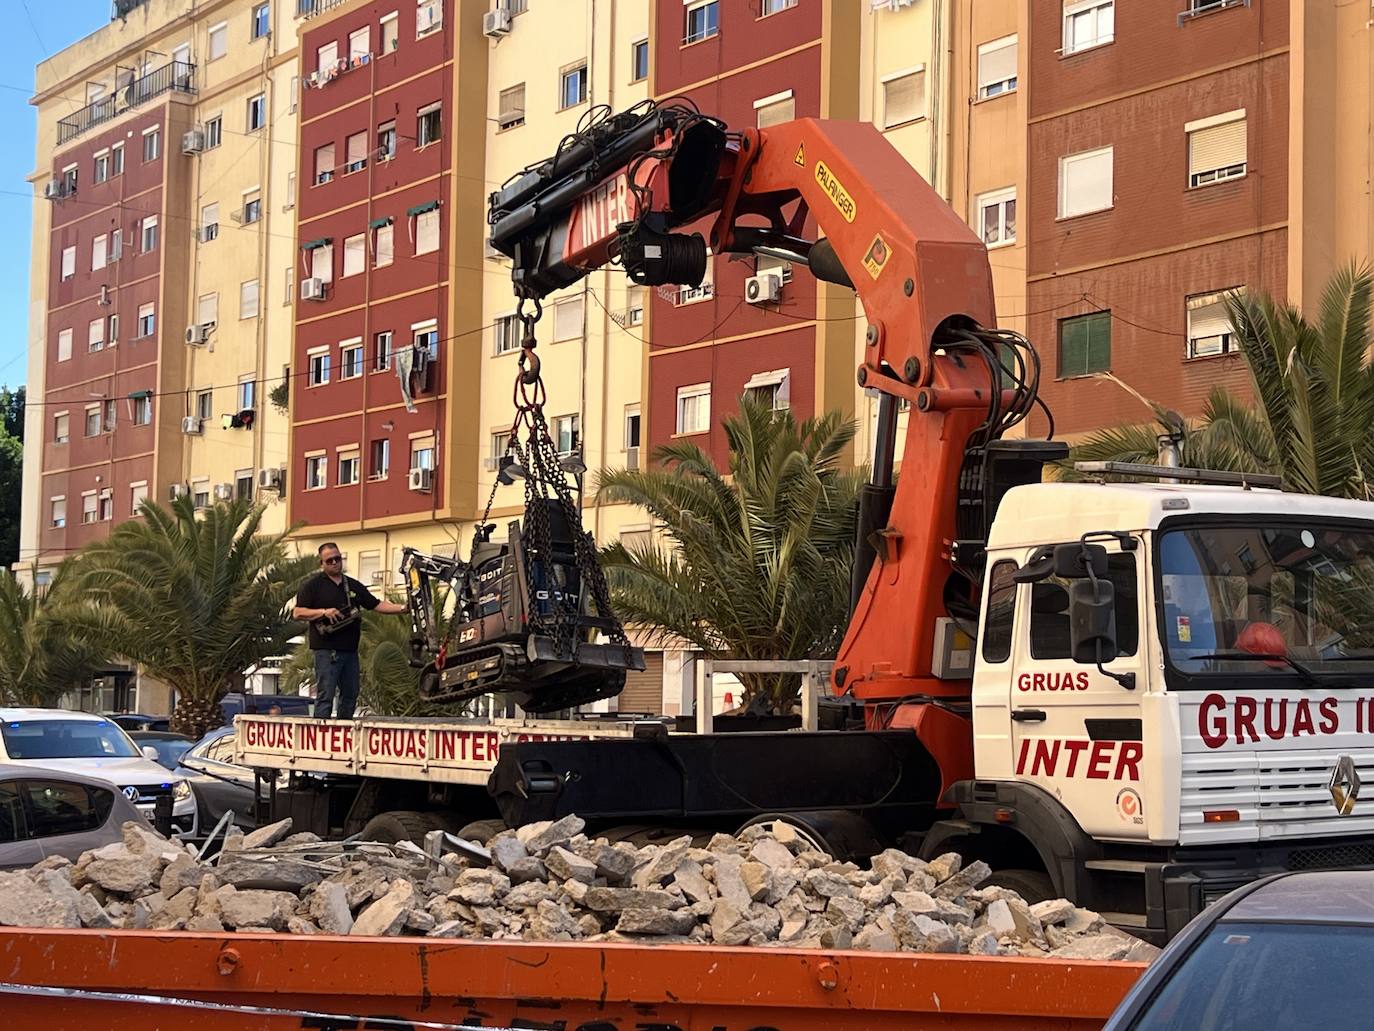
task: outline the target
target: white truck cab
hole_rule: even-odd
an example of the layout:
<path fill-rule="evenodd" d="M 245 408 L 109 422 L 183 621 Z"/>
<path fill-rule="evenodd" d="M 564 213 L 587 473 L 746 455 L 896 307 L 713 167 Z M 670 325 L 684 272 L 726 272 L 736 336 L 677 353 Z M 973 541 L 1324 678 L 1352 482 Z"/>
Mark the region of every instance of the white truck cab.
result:
<path fill-rule="evenodd" d="M 989 539 L 983 610 L 972 688 L 976 781 L 959 786 L 965 815 L 1002 804 L 1004 825 L 1020 821 L 1029 839 L 1065 838 L 1064 852 L 1044 863 L 1063 891 L 1080 882 L 1072 898 L 1169 927 L 1236 884 L 1272 870 L 1374 863 L 1374 801 L 1360 802 L 1360 780 L 1374 775 L 1374 504 L 1264 489 L 1179 483 L 1054 483 L 1015 487 L 1001 502 Z M 1086 541 L 1105 550 L 1095 575 L 1108 583 L 1114 644 L 1101 664 L 1081 639 L 1092 621 L 1089 578 L 1054 576 L 1054 548 Z"/>

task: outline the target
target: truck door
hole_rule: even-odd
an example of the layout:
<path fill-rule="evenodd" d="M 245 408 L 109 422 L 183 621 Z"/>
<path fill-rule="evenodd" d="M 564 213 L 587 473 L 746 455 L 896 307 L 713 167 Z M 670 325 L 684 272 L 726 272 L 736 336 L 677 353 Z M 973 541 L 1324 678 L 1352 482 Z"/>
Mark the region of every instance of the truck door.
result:
<path fill-rule="evenodd" d="M 1010 682 L 1010 733 L 1012 778 L 1035 784 L 1059 799 L 1073 814 L 1084 831 L 1098 838 L 1142 838 L 1146 836 L 1143 790 L 1144 758 L 1141 700 L 1146 690 L 1146 649 L 1141 644 L 1141 628 L 1150 625 L 1142 612 L 1142 552 L 1121 551 L 1114 541 L 1109 546 L 1107 575 L 1114 585 L 1118 657 L 1102 666 L 1108 673 L 1135 675 L 1135 689 L 1130 689 L 1092 664 L 1073 661 L 1069 622 L 1069 582 L 1057 577 L 1019 585 Z"/>

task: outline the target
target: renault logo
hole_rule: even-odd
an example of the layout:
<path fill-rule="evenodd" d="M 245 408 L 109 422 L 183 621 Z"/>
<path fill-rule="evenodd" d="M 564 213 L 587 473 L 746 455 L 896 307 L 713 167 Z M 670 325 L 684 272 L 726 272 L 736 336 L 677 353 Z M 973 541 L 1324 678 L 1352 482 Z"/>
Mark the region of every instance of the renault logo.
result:
<path fill-rule="evenodd" d="M 1328 789 L 1339 815 L 1344 816 L 1349 815 L 1353 810 L 1360 791 L 1361 783 L 1354 761 L 1350 755 L 1341 755 L 1332 770 L 1328 783 Z"/>
<path fill-rule="evenodd" d="M 138 802 L 141 796 L 137 787 L 132 785 L 123 788 L 123 793 L 130 802 Z"/>

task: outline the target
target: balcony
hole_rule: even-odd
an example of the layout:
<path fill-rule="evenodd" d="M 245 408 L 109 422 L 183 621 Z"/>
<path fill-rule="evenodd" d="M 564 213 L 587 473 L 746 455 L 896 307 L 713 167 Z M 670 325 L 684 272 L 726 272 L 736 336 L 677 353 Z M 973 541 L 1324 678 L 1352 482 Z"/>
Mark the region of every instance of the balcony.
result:
<path fill-rule="evenodd" d="M 194 83 L 195 63 L 173 61 L 143 76 L 117 88 L 111 95 L 96 100 L 58 122 L 57 142 L 59 146 L 86 132 L 93 127 L 104 123 L 169 91 L 191 94 L 197 92 Z"/>
<path fill-rule="evenodd" d="M 296 0 L 296 17 L 308 19 L 319 15 L 347 1 L 345 0 Z"/>

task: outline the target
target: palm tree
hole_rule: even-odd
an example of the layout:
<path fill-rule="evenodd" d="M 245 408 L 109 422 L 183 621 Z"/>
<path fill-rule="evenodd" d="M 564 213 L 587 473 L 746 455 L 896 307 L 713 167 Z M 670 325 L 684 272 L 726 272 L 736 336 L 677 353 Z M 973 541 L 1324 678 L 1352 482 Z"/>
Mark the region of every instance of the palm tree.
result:
<path fill-rule="evenodd" d="M 54 706 L 65 692 L 91 677 L 107 656 L 88 634 L 72 633 L 62 620 L 63 606 L 76 604 L 69 590 L 72 566 L 69 560 L 58 566 L 47 588 L 28 590 L 9 571 L 0 571 L 0 705 Z"/>
<path fill-rule="evenodd" d="M 198 511 L 189 497 L 182 497 L 169 510 L 145 500 L 138 518 L 119 525 L 106 540 L 87 546 L 76 559 L 75 586 L 88 606 L 64 618 L 75 631 L 88 631 L 118 653 L 138 662 L 149 675 L 173 687 L 178 695 L 172 728 L 197 737 L 223 722 L 218 702 L 248 667 L 269 656 L 280 654 L 300 627 L 289 618 L 289 605 L 302 579 L 316 566 L 313 556 L 290 558 L 285 545 L 286 533 L 259 534 L 264 507 L 242 499 Z"/>
<path fill-rule="evenodd" d="M 602 551 L 616 610 L 628 624 L 640 626 L 659 642 L 682 638 L 709 656 L 742 659 L 802 659 L 834 656 L 847 624 L 858 498 L 865 470 L 845 467 L 844 454 L 855 434 L 855 425 L 835 411 L 799 424 L 789 411 L 778 412 L 746 396 L 737 415 L 722 422 L 730 450 L 729 469 L 724 474 L 697 445 L 681 441 L 655 450 L 656 468 L 602 471 L 598 485 L 599 500 L 634 504 L 646 509 L 663 529 L 670 546 L 612 544 Z M 794 676 L 747 674 L 741 677 L 747 700 L 765 692 L 774 705 L 785 709 L 795 696 L 800 680 Z"/>
<path fill-rule="evenodd" d="M 1374 498 L 1374 340 L 1370 326 L 1374 276 L 1369 267 L 1351 265 L 1336 271 L 1322 296 L 1318 321 L 1312 324 L 1292 306 L 1282 306 L 1265 294 L 1229 295 L 1226 300 L 1230 320 L 1251 377 L 1255 401 L 1252 406 L 1222 388 L 1213 389 L 1199 421 L 1183 428 L 1183 464 L 1248 472 L 1273 472 L 1281 476 L 1285 490 L 1362 499 Z M 1128 426 L 1100 430 L 1073 451 L 1073 460 L 1154 460 L 1160 427 Z M 1165 429 L 1175 417 L 1148 401 Z"/>

